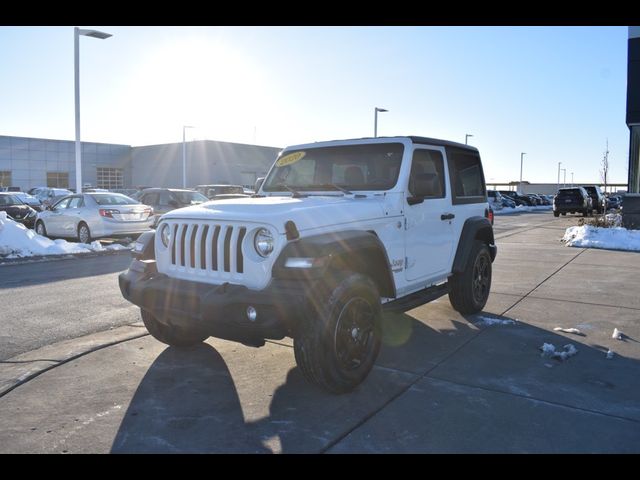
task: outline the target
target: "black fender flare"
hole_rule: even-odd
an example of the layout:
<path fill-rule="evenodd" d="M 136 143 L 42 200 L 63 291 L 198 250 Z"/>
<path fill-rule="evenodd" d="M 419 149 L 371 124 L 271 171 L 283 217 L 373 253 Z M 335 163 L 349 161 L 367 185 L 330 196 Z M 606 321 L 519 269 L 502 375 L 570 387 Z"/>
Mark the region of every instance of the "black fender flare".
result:
<path fill-rule="evenodd" d="M 493 229 L 491 223 L 486 217 L 475 216 L 467 219 L 463 226 L 453 264 L 452 273 L 460 273 L 464 271 L 466 266 L 475 240 L 481 240 L 485 242 L 489 248 L 492 262 L 497 254 L 497 248 L 495 244 Z"/>
<path fill-rule="evenodd" d="M 382 297 L 395 298 L 396 294 L 395 284 L 386 250 L 383 244 L 374 232 L 357 230 L 347 230 L 309 236 L 288 243 L 281 252 L 273 267 L 273 277 L 306 280 L 318 279 L 325 276 L 331 271 L 349 270 L 369 276 L 376 284 Z M 311 258 L 316 260 L 313 267 L 307 268 L 294 268 L 286 267 L 287 258 Z"/>

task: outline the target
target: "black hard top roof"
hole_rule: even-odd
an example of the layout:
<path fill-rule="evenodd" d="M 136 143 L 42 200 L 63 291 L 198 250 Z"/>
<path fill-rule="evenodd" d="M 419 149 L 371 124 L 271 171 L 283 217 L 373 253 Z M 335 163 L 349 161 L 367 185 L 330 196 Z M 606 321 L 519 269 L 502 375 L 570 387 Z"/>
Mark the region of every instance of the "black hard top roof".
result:
<path fill-rule="evenodd" d="M 477 148 L 472 146 L 463 144 L 456 142 L 445 140 L 419 136 L 409 136 L 409 138 L 415 143 L 421 144 L 438 145 L 453 147 L 470 150 L 470 151 L 477 152 L 478 150 Z"/>

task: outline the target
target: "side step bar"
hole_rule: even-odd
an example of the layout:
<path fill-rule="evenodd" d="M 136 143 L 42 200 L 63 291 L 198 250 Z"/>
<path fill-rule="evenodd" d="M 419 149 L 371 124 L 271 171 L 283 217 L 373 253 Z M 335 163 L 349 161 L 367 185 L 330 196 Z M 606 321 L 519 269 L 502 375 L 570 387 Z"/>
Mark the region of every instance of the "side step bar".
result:
<path fill-rule="evenodd" d="M 449 292 L 448 282 L 443 284 L 432 286 L 413 293 L 405 297 L 385 303 L 382 306 L 383 311 L 386 312 L 402 313 L 417 307 L 435 300 L 443 296 Z"/>

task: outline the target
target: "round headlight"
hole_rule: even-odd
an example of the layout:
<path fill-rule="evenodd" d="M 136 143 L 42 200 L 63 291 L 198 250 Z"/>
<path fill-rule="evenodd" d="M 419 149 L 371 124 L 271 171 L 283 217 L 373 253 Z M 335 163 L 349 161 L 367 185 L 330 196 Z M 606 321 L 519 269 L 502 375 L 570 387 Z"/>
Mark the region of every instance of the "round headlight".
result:
<path fill-rule="evenodd" d="M 272 235 L 270 231 L 264 228 L 260 228 L 256 233 L 254 239 L 254 247 L 256 251 L 260 256 L 265 257 L 269 256 L 272 252 L 274 248 L 274 240 Z"/>
<path fill-rule="evenodd" d="M 168 248 L 170 243 L 171 238 L 171 234 L 170 227 L 169 225 L 165 223 L 161 228 L 160 236 L 161 238 L 162 243 L 165 248 Z"/>

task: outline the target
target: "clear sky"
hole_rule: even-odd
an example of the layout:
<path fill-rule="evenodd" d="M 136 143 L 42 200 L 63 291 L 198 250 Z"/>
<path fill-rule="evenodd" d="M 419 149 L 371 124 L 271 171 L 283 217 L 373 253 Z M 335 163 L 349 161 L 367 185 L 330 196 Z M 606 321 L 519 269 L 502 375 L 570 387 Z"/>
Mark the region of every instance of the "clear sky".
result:
<path fill-rule="evenodd" d="M 373 136 L 374 106 L 390 110 L 378 116 L 378 135 L 421 135 L 464 142 L 466 133 L 473 135 L 468 142 L 480 149 L 488 183 L 520 179 L 520 153 L 525 151 L 523 179 L 533 182 L 556 182 L 559 161 L 576 183 L 600 182 L 600 164 L 608 138 L 611 182 L 626 183 L 629 135 L 625 120 L 628 27 L 122 27 L 81 25 L 114 34 L 108 40 L 80 37 L 81 127 L 83 141 L 144 145 L 182 141 L 182 125 L 196 126 L 187 131 L 187 140 L 206 139 L 283 147 L 287 145 L 333 139 Z M 74 139 L 73 62 L 73 27 L 0 27 L 0 135 Z"/>

